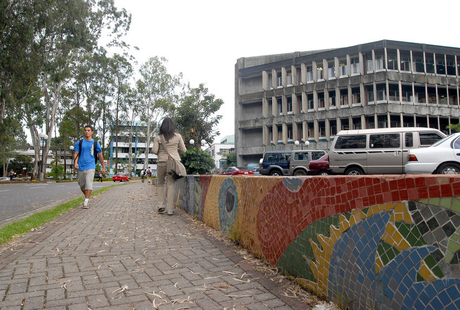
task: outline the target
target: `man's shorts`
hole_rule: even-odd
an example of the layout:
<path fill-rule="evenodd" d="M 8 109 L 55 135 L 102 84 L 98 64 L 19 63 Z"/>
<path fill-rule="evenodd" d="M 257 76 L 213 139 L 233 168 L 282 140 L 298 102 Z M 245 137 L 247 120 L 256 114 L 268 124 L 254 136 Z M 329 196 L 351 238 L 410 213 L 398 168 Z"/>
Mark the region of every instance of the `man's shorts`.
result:
<path fill-rule="evenodd" d="M 77 171 L 78 177 L 78 185 L 80 186 L 81 190 L 93 190 L 93 182 L 95 171 L 95 169 L 87 169 L 89 170 Z"/>

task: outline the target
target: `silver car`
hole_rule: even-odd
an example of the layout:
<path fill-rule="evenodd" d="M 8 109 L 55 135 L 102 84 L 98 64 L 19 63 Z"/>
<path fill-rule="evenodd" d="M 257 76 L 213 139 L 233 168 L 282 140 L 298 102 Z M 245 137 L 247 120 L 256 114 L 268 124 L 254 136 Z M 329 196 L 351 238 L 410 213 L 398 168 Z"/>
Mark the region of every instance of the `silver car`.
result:
<path fill-rule="evenodd" d="M 408 161 L 405 167 L 405 172 L 408 174 L 460 174 L 460 132 L 449 136 L 437 142 L 428 148 L 418 149 L 410 149 L 408 157 Z"/>

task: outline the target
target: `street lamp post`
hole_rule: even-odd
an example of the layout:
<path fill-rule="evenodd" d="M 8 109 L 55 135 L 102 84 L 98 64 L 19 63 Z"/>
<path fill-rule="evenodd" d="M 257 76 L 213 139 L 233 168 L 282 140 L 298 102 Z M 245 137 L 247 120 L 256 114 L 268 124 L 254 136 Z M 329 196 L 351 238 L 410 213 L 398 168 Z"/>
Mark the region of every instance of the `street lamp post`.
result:
<path fill-rule="evenodd" d="M 197 166 L 196 169 L 198 175 L 198 146 L 197 148 L 197 157 L 196 164 Z M 190 145 L 194 145 L 195 141 L 192 139 L 189 140 Z"/>
<path fill-rule="evenodd" d="M 48 140 L 48 135 L 42 132 L 39 135 L 40 141 L 41 139 L 42 151 L 42 158 L 41 169 L 40 173 L 39 178 L 40 181 L 44 181 L 45 176 L 45 172 L 46 166 L 44 162 L 45 145 L 47 138 Z"/>
<path fill-rule="evenodd" d="M 301 147 L 301 150 L 303 150 L 303 146 L 304 144 L 301 144 L 297 139 L 294 143 L 297 147 L 300 143 Z M 309 141 L 307 141 L 305 142 L 305 146 L 309 147 L 307 146 L 310 144 Z"/>

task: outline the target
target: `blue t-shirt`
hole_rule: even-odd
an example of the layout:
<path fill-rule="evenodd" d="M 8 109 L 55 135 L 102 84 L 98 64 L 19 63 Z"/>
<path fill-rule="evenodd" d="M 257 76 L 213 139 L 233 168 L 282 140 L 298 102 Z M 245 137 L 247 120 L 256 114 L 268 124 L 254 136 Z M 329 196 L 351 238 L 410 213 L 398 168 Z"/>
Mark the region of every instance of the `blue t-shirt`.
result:
<path fill-rule="evenodd" d="M 91 169 L 95 169 L 96 167 L 95 161 L 95 157 L 97 154 L 102 152 L 102 150 L 98 142 L 96 142 L 96 154 L 93 154 L 94 150 L 93 145 L 95 142 L 94 140 L 88 141 L 85 139 L 83 139 L 82 144 L 82 151 L 80 156 L 78 160 L 79 169 L 77 170 L 81 171 Z M 80 149 L 80 141 L 77 141 L 76 145 L 74 147 L 74 151 L 79 153 Z"/>

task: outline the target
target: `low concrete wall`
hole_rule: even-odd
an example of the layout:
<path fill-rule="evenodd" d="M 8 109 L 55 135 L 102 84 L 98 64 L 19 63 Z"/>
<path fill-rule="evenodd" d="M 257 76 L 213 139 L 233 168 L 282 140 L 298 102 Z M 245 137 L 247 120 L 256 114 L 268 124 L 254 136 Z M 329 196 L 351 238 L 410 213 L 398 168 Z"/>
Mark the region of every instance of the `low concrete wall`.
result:
<path fill-rule="evenodd" d="M 339 295 L 344 302 L 351 301 L 352 309 L 460 309 L 460 176 L 373 176 L 281 177 L 256 177 L 190 176 L 177 182 L 176 193 L 178 206 L 208 225 L 229 234 L 245 248 L 262 259 L 295 277 L 301 285 L 319 295 L 335 301 Z"/>

